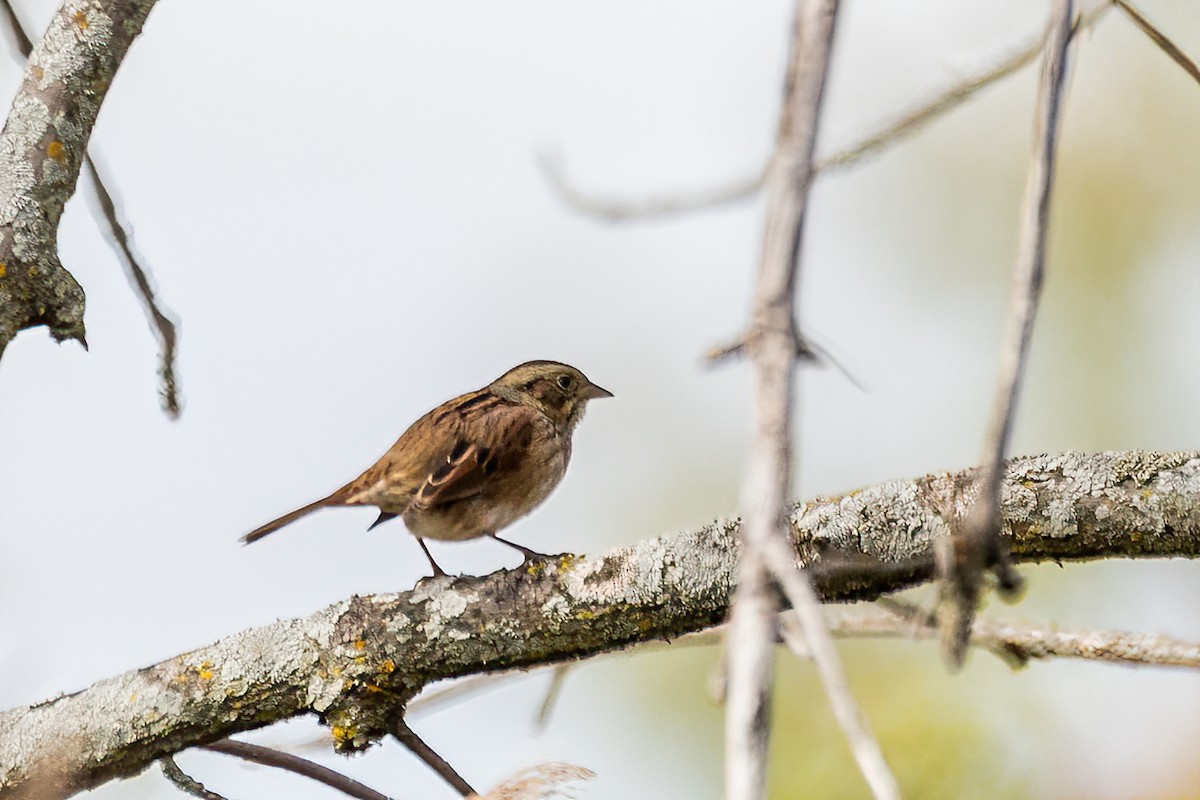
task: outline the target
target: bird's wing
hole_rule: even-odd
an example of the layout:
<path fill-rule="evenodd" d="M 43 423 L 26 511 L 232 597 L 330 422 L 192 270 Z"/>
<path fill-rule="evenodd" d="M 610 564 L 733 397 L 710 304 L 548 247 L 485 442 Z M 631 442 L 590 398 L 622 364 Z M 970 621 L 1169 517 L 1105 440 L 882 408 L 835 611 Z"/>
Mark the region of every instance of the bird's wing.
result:
<path fill-rule="evenodd" d="M 497 397 L 486 389 L 458 397 L 434 409 L 412 425 L 378 462 L 336 493 L 336 502 L 347 505 L 375 505 L 399 514 L 411 503 L 425 509 L 465 499 L 479 494 L 498 470 L 519 465 L 530 440 L 538 411 Z"/>
<path fill-rule="evenodd" d="M 487 446 L 460 437 L 442 460 L 429 473 L 415 494 L 412 501 L 415 506 L 426 509 L 455 502 L 475 496 L 481 493 L 490 475 L 494 473 L 499 463 L 499 455 Z"/>
<path fill-rule="evenodd" d="M 427 477 L 413 497 L 413 506 L 426 509 L 449 504 L 481 494 L 497 474 L 517 468 L 523 460 L 531 440 L 538 412 L 527 406 L 505 403 L 477 413 L 468 410 L 454 427 L 455 440 L 443 459 L 431 465 Z"/>

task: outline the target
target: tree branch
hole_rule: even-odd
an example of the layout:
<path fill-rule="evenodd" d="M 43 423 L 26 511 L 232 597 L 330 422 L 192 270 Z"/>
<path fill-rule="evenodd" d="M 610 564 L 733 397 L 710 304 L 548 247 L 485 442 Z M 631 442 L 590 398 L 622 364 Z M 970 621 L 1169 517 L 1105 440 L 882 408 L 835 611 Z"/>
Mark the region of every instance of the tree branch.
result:
<path fill-rule="evenodd" d="M 203 648 L 99 682 L 80 692 L 0 713 L 0 797 L 60 797 L 141 771 L 160 757 L 295 716 L 313 714 L 330 726 L 335 746 L 342 751 L 362 750 L 394 729 L 407 701 L 425 685 L 444 678 L 569 661 L 710 627 L 725 618 L 739 549 L 737 521 L 726 520 L 673 537 L 648 540 L 595 557 L 564 557 L 478 578 L 428 579 L 404 593 L 350 598 L 310 615 L 238 633 Z M 1200 452 L 1131 452 L 1024 457 L 1010 461 L 1002 491 L 1004 532 L 1016 561 L 1081 560 L 1114 557 L 1200 557 Z M 946 536 L 975 501 L 978 469 L 891 482 L 836 498 L 819 498 L 793 507 L 788 519 L 791 537 L 823 600 L 868 599 L 931 579 L 933 540 Z"/>
<path fill-rule="evenodd" d="M 179 417 L 181 402 L 175 372 L 177 341 L 177 325 L 157 298 L 147 269 L 140 263 L 133 250 L 129 235 L 119 218 L 116 204 L 92 157 L 85 150 L 84 163 L 92 180 L 95 195 L 106 220 L 120 259 L 125 267 L 127 276 L 142 304 L 148 320 L 160 343 L 160 365 L 159 372 L 162 382 L 160 393 L 164 410 L 173 419 Z M 9 0 L 0 0 L 3 11 L 21 56 L 27 60 L 31 54 L 33 45 Z"/>
<path fill-rule="evenodd" d="M 798 571 L 790 553 L 784 516 L 792 462 L 791 429 L 795 370 L 798 355 L 809 352 L 799 333 L 794 310 L 810 187 L 816 174 L 813 158 L 838 9 L 838 0 L 797 0 L 785 92 L 776 145 L 765 181 L 768 200 L 752 320 L 744 348 L 754 365 L 756 389 L 756 421 L 742 487 L 743 545 L 727 640 L 726 733 L 726 800 L 756 800 L 765 796 L 770 700 L 772 689 L 779 586 L 801 622 L 801 630 L 839 724 L 846 733 L 853 754 L 875 798 L 886 800 L 899 797 L 899 789 L 850 690 L 808 575 Z"/>
<path fill-rule="evenodd" d="M 392 800 L 388 796 L 338 772 L 306 759 L 279 750 L 228 738 L 205 746 L 204 749 L 236 757 L 247 761 L 288 771 L 321 783 L 359 800 Z"/>
<path fill-rule="evenodd" d="M 744 348 L 753 363 L 755 389 L 754 430 L 747 454 L 740 500 L 743 518 L 741 533 L 742 549 L 726 647 L 725 800 L 758 800 L 765 796 L 778 600 L 770 567 L 781 550 L 789 578 L 795 567 L 787 556 L 785 511 L 791 476 L 793 391 L 799 337 L 795 316 L 795 295 L 810 185 L 814 174 L 812 161 L 838 11 L 838 0 L 796 0 L 784 92 L 774 152 L 766 176 L 767 203 L 751 321 Z M 788 599 L 801 609 L 807 638 L 828 638 L 807 577 L 788 584 L 794 590 Z M 821 675 L 839 671 L 836 662 L 822 664 Z M 836 691 L 837 683 L 826 683 L 826 691 Z M 831 647 L 820 649 L 821 656 L 830 656 Z"/>
<path fill-rule="evenodd" d="M 1200 83 L 1200 67 L 1147 18 L 1130 3 L 1125 0 L 1113 0 L 1113 4 L 1120 8 L 1154 43 L 1196 81 Z"/>
<path fill-rule="evenodd" d="M 43 38 L 35 45 L 26 67 L 24 79 L 0 136 L 0 294 L 0 355 L 19 330 L 45 324 L 57 340 L 72 339 L 84 343 L 84 292 L 74 278 L 61 264 L 57 253 L 57 229 L 64 205 L 75 189 L 84 153 L 101 103 L 124 55 L 140 30 L 155 0 L 67 0 L 55 15 Z"/>
<path fill-rule="evenodd" d="M 1030 660 L 1060 657 L 1104 661 L 1134 665 L 1168 666 L 1200 669 L 1200 643 L 1184 641 L 1167 636 L 1116 631 L 1065 631 L 1050 627 L 1037 627 L 1027 624 L 1013 624 L 985 619 L 975 619 L 970 635 L 970 644 L 989 651 L 1014 667 L 1025 666 Z M 835 627 L 837 634 L 844 637 L 893 636 L 912 638 L 932 638 L 939 635 L 936 616 L 908 603 L 882 598 L 878 603 L 888 613 L 864 614 L 840 619 Z"/>

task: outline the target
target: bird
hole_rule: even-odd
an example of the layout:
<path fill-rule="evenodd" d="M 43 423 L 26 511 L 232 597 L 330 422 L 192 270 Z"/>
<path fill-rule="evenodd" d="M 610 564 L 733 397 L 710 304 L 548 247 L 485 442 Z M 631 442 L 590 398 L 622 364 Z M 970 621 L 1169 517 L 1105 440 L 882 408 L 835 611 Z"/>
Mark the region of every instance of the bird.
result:
<path fill-rule="evenodd" d="M 522 552 L 526 562 L 544 555 L 496 535 L 546 500 L 563 478 L 572 453 L 572 436 L 590 400 L 610 397 L 614 394 L 590 381 L 580 370 L 558 361 L 536 360 L 517 365 L 483 388 L 447 400 L 414 422 L 370 468 L 328 495 L 266 523 L 242 537 L 243 543 L 250 544 L 321 508 L 343 506 L 376 506 L 380 514 L 368 530 L 399 516 L 428 559 L 435 576 L 445 576 L 423 540 L 459 541 L 488 536 Z"/>

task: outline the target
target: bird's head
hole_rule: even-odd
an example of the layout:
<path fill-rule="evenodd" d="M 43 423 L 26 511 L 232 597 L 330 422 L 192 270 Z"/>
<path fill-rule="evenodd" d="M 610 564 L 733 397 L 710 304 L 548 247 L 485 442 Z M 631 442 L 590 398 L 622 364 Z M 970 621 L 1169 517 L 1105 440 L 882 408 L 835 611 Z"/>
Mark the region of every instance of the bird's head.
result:
<path fill-rule="evenodd" d="M 586 404 L 589 400 L 614 396 L 611 392 L 591 382 L 580 370 L 562 363 L 551 361 L 530 361 L 511 369 L 492 383 L 488 388 L 496 395 L 512 401 L 536 407 L 569 434 L 582 418 Z"/>

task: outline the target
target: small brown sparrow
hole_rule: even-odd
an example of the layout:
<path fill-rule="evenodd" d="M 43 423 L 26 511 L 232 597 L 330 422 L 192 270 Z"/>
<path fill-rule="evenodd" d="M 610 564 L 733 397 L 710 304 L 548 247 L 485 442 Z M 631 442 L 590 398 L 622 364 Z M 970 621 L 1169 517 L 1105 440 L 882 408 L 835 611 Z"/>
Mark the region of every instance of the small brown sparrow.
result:
<path fill-rule="evenodd" d="M 357 478 L 327 496 L 269 522 L 242 537 L 249 544 L 318 509 L 328 506 L 377 506 L 381 514 L 369 529 L 399 515 L 420 545 L 437 576 L 445 574 L 432 557 L 423 539 L 455 541 L 487 536 L 522 551 L 527 561 L 542 554 L 496 536 L 497 532 L 529 513 L 545 499 L 563 478 L 571 455 L 573 433 L 590 399 L 612 397 L 612 393 L 590 382 L 582 372 L 568 365 L 550 361 L 531 361 L 513 368 L 486 387 L 449 400 L 414 422 L 380 459 Z"/>

